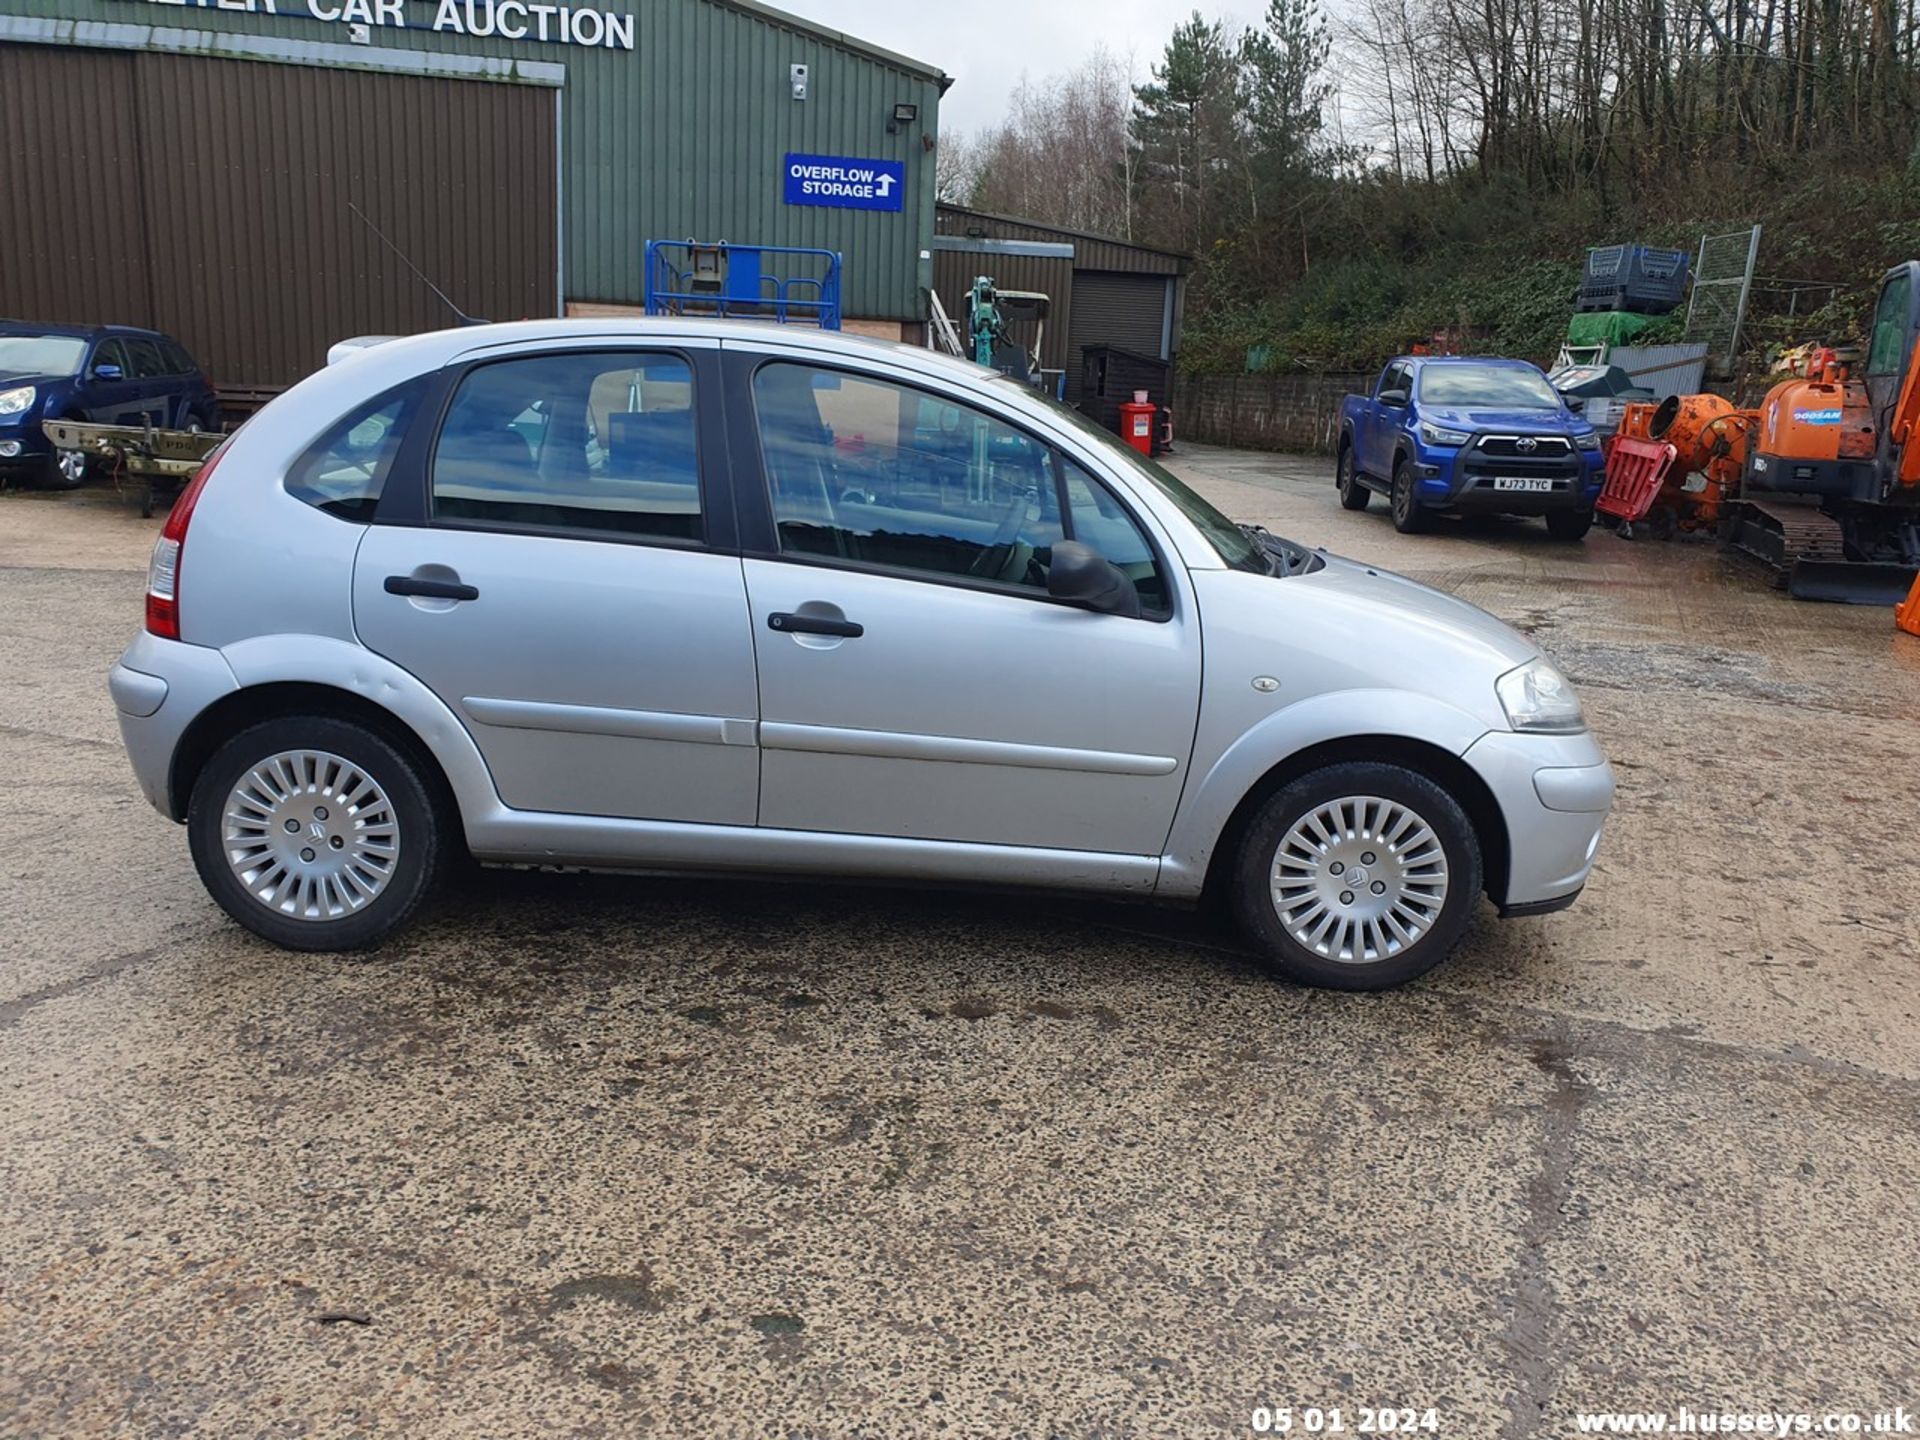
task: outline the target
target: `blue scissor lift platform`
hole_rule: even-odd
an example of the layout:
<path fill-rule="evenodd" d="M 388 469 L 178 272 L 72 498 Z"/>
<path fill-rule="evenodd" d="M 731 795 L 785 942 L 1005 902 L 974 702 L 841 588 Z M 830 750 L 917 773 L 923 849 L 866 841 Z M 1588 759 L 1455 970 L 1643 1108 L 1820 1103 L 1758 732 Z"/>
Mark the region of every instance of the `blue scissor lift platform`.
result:
<path fill-rule="evenodd" d="M 842 258 L 838 252 L 822 249 L 682 241 L 647 241 L 645 252 L 645 302 L 647 315 L 698 316 L 760 320 L 832 330 L 841 329 L 840 283 Z"/>

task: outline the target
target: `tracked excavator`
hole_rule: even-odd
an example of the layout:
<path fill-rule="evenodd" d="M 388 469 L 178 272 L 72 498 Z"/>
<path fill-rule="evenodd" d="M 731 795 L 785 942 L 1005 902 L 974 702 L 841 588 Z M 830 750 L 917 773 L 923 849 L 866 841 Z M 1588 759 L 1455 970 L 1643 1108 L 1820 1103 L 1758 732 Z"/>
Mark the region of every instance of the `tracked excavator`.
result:
<path fill-rule="evenodd" d="M 1780 585 L 1796 598 L 1867 604 L 1895 604 L 1908 597 L 1920 568 L 1920 260 L 1891 269 L 1881 281 L 1870 336 L 1863 350 L 1805 347 L 1757 410 L 1741 410 L 1711 394 L 1674 397 L 1656 406 L 1630 407 L 1620 434 L 1673 446 L 1674 456 L 1652 508 L 1653 529 L 1717 527 L 1722 542 L 1765 562 Z"/>

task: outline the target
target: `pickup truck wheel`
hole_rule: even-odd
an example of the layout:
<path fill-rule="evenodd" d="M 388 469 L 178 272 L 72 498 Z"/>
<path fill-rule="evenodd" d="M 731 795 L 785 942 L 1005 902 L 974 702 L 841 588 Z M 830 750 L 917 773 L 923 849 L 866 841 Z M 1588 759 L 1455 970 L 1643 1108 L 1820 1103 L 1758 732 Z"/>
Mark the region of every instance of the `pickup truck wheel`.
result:
<path fill-rule="evenodd" d="M 1594 523 L 1594 510 L 1589 506 L 1576 510 L 1551 512 L 1544 517 L 1549 534 L 1555 539 L 1568 542 L 1582 541 Z"/>
<path fill-rule="evenodd" d="M 1270 969 L 1283 978 L 1318 987 L 1347 990 L 1381 990 L 1402 984 L 1436 967 L 1457 946 L 1482 885 L 1482 859 L 1473 826 L 1459 804 L 1432 779 L 1401 766 L 1371 762 L 1343 762 L 1312 771 L 1267 799 L 1248 829 L 1235 868 L 1233 902 L 1238 918 Z"/>
<path fill-rule="evenodd" d="M 1349 445 L 1343 445 L 1339 453 L 1337 469 L 1337 484 L 1342 507 L 1351 511 L 1364 511 L 1368 506 L 1372 492 L 1359 480 L 1353 447 Z"/>
<path fill-rule="evenodd" d="M 1411 465 L 1403 458 L 1396 461 L 1391 484 L 1391 513 L 1396 530 L 1404 534 L 1424 533 L 1429 527 L 1431 517 L 1422 506 L 1415 493 L 1415 482 Z"/>

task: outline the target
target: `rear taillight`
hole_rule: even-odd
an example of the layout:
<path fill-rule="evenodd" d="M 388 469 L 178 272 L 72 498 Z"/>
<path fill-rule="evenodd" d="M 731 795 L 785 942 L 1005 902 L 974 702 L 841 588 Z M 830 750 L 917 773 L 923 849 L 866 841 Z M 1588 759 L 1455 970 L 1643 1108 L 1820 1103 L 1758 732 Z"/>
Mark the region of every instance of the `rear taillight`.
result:
<path fill-rule="evenodd" d="M 227 448 L 224 442 L 208 459 L 190 481 L 175 502 L 151 555 L 146 603 L 145 629 L 159 638 L 180 640 L 179 607 L 179 585 L 182 553 L 193 511 L 204 488 Z"/>

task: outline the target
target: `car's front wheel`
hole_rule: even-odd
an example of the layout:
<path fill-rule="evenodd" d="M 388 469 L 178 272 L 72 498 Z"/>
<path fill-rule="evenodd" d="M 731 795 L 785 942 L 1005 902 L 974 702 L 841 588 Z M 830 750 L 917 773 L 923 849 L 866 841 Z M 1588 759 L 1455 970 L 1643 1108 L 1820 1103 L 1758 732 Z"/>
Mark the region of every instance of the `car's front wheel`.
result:
<path fill-rule="evenodd" d="M 89 457 L 82 451 L 55 448 L 48 455 L 41 482 L 44 488 L 52 490 L 72 490 L 84 484 L 90 472 Z"/>
<path fill-rule="evenodd" d="M 1569 542 L 1582 541 L 1594 523 L 1595 513 L 1591 505 L 1575 510 L 1549 512 L 1545 517 L 1545 523 L 1550 534 L 1554 539 Z"/>
<path fill-rule="evenodd" d="M 1344 761 L 1307 774 L 1279 790 L 1263 804 L 1247 830 L 1237 861 L 1233 894 L 1237 916 L 1271 968 L 1282 977 L 1310 985 L 1347 990 L 1379 990 L 1405 983 L 1438 965 L 1456 946 L 1482 887 L 1482 855 L 1472 824 L 1458 802 L 1431 778 L 1399 765 Z"/>
<path fill-rule="evenodd" d="M 1340 451 L 1337 466 L 1337 484 L 1342 507 L 1351 511 L 1364 511 L 1369 503 L 1371 492 L 1359 478 L 1354 450 L 1351 445 L 1343 445 Z"/>
<path fill-rule="evenodd" d="M 1391 484 L 1391 512 L 1395 529 L 1404 534 L 1424 533 L 1429 528 L 1430 515 L 1421 504 L 1415 490 L 1416 483 L 1411 464 L 1403 458 L 1395 463 Z"/>
<path fill-rule="evenodd" d="M 368 727 L 329 716 L 273 718 L 244 730 L 222 745 L 203 767 L 191 794 L 187 823 L 192 856 L 205 886 L 226 912 L 243 926 L 285 948 L 304 951 L 343 951 L 375 945 L 406 923 L 429 895 L 444 869 L 448 827 L 422 764 Z"/>

